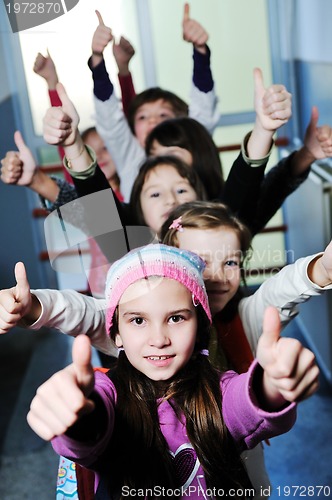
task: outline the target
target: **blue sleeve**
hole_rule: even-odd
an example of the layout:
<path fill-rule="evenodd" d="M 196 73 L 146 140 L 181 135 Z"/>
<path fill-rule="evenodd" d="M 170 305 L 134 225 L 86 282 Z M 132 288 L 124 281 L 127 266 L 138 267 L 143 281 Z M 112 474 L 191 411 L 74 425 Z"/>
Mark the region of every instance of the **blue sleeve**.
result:
<path fill-rule="evenodd" d="M 193 57 L 194 64 L 193 71 L 193 82 L 196 87 L 202 92 L 206 93 L 212 90 L 214 86 L 210 64 L 210 57 L 211 53 L 209 47 L 207 46 L 207 54 L 202 54 L 194 48 Z"/>
<path fill-rule="evenodd" d="M 93 91 L 96 98 L 102 101 L 108 100 L 112 94 L 114 89 L 112 82 L 111 82 L 106 68 L 104 59 L 96 66 L 92 68 L 91 61 L 91 56 L 88 61 L 88 65 L 91 71 L 94 85 Z"/>

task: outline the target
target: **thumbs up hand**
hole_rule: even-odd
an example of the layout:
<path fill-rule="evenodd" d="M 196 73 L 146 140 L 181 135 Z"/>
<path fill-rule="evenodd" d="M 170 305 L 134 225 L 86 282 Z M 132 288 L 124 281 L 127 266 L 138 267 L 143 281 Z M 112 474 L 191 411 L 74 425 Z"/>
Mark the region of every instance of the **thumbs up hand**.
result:
<path fill-rule="evenodd" d="M 91 46 L 92 50 L 92 66 L 95 67 L 100 63 L 103 58 L 103 53 L 107 45 L 113 40 L 113 36 L 111 28 L 106 26 L 100 13 L 98 10 L 95 10 L 98 20 L 98 25 L 94 33 Z"/>
<path fill-rule="evenodd" d="M 264 87 L 263 76 L 261 69 L 255 67 L 254 72 L 254 102 L 256 114 L 256 119 L 264 130 L 275 132 L 277 130 L 283 125 L 287 123 L 291 116 L 292 112 L 291 108 L 292 96 L 287 90 L 284 85 L 274 84 L 267 88 Z"/>
<path fill-rule="evenodd" d="M 304 146 L 309 152 L 312 156 L 312 163 L 318 159 L 322 159 L 332 156 L 332 128 L 326 124 L 318 127 L 319 113 L 317 106 L 313 106 L 311 112 L 310 120 L 305 132 L 304 141 Z"/>
<path fill-rule="evenodd" d="M 185 3 L 184 7 L 184 11 L 182 24 L 183 32 L 183 39 L 188 42 L 192 43 L 197 51 L 201 52 L 202 54 L 206 54 L 207 50 L 206 45 L 209 36 L 205 29 L 196 21 L 190 18 L 190 7 L 188 3 Z"/>
<path fill-rule="evenodd" d="M 33 298 L 30 292 L 30 286 L 28 281 L 24 264 L 22 262 L 18 262 L 15 267 L 15 273 L 16 285 L 9 289 L 0 290 L 0 334 L 6 333 L 12 328 L 16 326 L 23 317 L 31 314 L 31 318 L 29 317 L 32 322 L 38 318 L 40 311 L 37 307 L 33 310 Z"/>
<path fill-rule="evenodd" d="M 80 335 L 74 339 L 72 351 L 73 363 L 62 370 L 58 372 L 38 388 L 36 395 L 32 401 L 29 412 L 27 416 L 27 420 L 31 428 L 42 438 L 46 440 L 50 440 L 55 437 L 63 434 L 81 417 L 93 411 L 95 407 L 94 402 L 88 398 L 92 391 L 94 386 L 94 371 L 91 362 L 91 347 L 89 338 L 84 335 Z"/>
<path fill-rule="evenodd" d="M 33 70 L 36 74 L 44 78 L 48 85 L 48 90 L 54 90 L 58 81 L 58 77 L 55 65 L 53 60 L 48 50 L 47 51 L 47 55 L 43 56 L 39 51 L 37 55 L 34 63 Z"/>
<path fill-rule="evenodd" d="M 78 132 L 79 116 L 74 105 L 67 95 L 65 88 L 60 82 L 55 86 L 62 104 L 62 107 L 52 107 L 48 109 L 43 119 L 43 137 L 48 144 L 55 145 L 60 145 L 64 147 L 73 145 L 77 138 Z"/>
<path fill-rule="evenodd" d="M 5 156 L 1 161 L 1 180 L 7 184 L 13 184 L 23 186 L 29 186 L 31 183 L 37 168 L 36 163 L 30 150 L 25 144 L 20 132 L 16 131 L 14 135 L 14 141 L 19 151 L 8 151 Z"/>
<path fill-rule="evenodd" d="M 283 405 L 286 401 L 291 402 L 298 402 L 312 395 L 318 389 L 318 382 L 319 370 L 315 362 L 315 355 L 308 349 L 304 348 L 298 340 L 291 338 L 280 337 L 280 322 L 278 311 L 272 307 L 268 307 L 265 312 L 263 327 L 263 332 L 259 340 L 257 351 L 257 360 L 264 370 L 262 390 L 264 405 L 271 409 L 276 409 Z"/>

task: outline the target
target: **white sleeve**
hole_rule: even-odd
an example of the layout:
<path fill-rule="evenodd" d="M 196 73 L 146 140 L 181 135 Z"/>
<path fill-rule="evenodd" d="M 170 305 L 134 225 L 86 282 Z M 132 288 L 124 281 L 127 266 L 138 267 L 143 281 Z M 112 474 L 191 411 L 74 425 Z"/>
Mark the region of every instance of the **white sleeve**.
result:
<path fill-rule="evenodd" d="M 104 299 L 98 299 L 82 294 L 73 290 L 64 290 L 39 289 L 30 291 L 38 298 L 42 308 L 41 316 L 28 328 L 35 330 L 45 327 L 53 328 L 74 337 L 80 334 L 85 334 L 89 336 L 94 347 L 110 355 L 116 355 L 117 350 L 114 344 L 106 333 L 105 326 L 105 313 L 106 303 Z"/>
<path fill-rule="evenodd" d="M 96 113 L 96 127 L 115 163 L 118 175 L 119 175 L 121 184 L 121 191 L 125 202 L 129 202 L 131 190 L 141 164 L 146 158 L 144 149 L 140 145 L 138 141 L 131 131 L 125 116 L 118 100 L 113 91 L 109 99 L 105 101 L 101 101 L 94 96 L 95 109 Z"/>
<path fill-rule="evenodd" d="M 274 276 L 266 280 L 252 296 L 241 299 L 239 306 L 239 314 L 252 351 L 255 356 L 258 340 L 262 332 L 263 317 L 266 306 L 275 306 L 279 311 L 282 329 L 299 313 L 297 305 L 308 300 L 313 296 L 319 296 L 327 290 L 332 289 L 332 285 L 322 288 L 312 282 L 308 276 L 307 269 L 310 262 L 320 254 L 298 259 L 294 264 L 288 265 Z"/>
<path fill-rule="evenodd" d="M 189 117 L 194 119 L 201 123 L 208 131 L 212 135 L 219 122 L 220 118 L 220 114 L 217 108 L 218 99 L 215 93 L 215 87 L 210 91 L 206 93 L 201 91 L 192 83 L 190 94 L 189 113 Z"/>

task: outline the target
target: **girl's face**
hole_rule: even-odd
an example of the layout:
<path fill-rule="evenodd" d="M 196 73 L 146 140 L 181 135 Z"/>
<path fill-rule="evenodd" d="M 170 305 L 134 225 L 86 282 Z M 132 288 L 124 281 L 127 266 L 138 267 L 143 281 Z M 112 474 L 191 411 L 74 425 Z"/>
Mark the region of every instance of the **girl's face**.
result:
<path fill-rule="evenodd" d="M 153 169 L 146 175 L 140 198 L 140 202 L 143 215 L 145 222 L 154 232 L 158 233 L 162 225 L 174 208 L 186 202 L 197 200 L 196 192 L 187 179 L 180 176 L 176 169 L 172 166 L 166 164 L 164 165 L 159 165 Z"/>
<path fill-rule="evenodd" d="M 123 347 L 130 363 L 138 370 L 151 379 L 157 381 L 164 381 L 168 380 L 187 364 L 191 357 L 195 348 L 197 328 L 197 318 L 190 291 L 183 285 L 177 281 L 165 278 L 154 277 L 146 280 L 140 280 L 129 286 L 121 298 L 118 308 L 118 327 L 119 331 L 115 339 L 117 347 Z"/>
<path fill-rule="evenodd" d="M 175 156 L 179 158 L 188 165 L 192 167 L 193 159 L 191 152 L 186 149 L 176 146 L 165 146 L 161 145 L 158 141 L 154 140 L 150 152 L 150 156 L 159 156 L 166 155 Z"/>
<path fill-rule="evenodd" d="M 91 147 L 95 151 L 98 165 L 103 171 L 108 181 L 116 174 L 116 168 L 112 158 L 99 134 L 96 132 L 90 132 L 87 137 L 85 143 Z"/>
<path fill-rule="evenodd" d="M 139 142 L 144 149 L 145 145 L 146 138 L 153 128 L 160 123 L 168 119 L 176 117 L 174 111 L 170 103 L 167 102 L 162 99 L 152 102 L 148 102 L 139 107 L 136 112 L 134 119 L 134 127 L 135 135 Z"/>
<path fill-rule="evenodd" d="M 234 230 L 226 227 L 222 227 L 215 229 L 204 229 L 184 228 L 183 232 L 178 232 L 177 236 L 179 247 L 197 253 L 206 263 L 206 267 L 204 271 L 204 277 L 212 315 L 220 312 L 233 297 L 240 286 L 241 278 L 240 266 L 241 264 L 241 252 L 240 243 L 237 235 Z"/>

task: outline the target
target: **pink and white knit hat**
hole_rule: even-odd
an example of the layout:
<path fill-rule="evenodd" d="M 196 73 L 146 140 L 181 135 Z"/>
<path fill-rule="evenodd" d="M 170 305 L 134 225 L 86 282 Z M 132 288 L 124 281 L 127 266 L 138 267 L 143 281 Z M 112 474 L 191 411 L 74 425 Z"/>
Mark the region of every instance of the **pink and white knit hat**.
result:
<path fill-rule="evenodd" d="M 128 286 L 141 279 L 153 276 L 170 278 L 175 280 L 182 284 L 192 293 L 194 304 L 200 304 L 211 323 L 211 315 L 205 286 L 202 275 L 205 265 L 204 261 L 197 255 L 192 252 L 161 244 L 151 244 L 133 250 L 117 261 L 113 263 L 107 274 L 105 292 L 107 308 L 106 313 L 106 330 L 109 334 L 113 321 L 114 312 L 121 298 Z"/>

